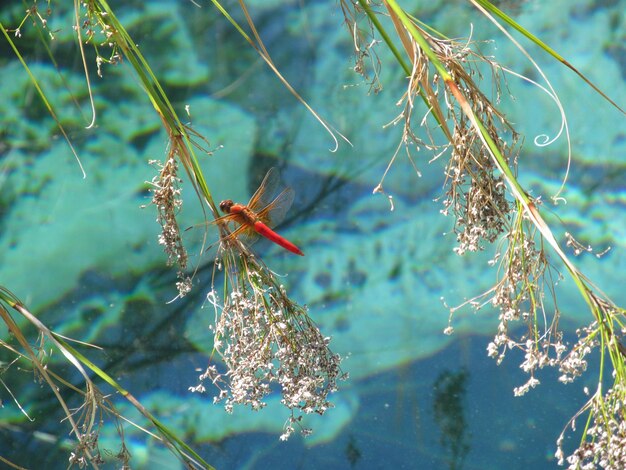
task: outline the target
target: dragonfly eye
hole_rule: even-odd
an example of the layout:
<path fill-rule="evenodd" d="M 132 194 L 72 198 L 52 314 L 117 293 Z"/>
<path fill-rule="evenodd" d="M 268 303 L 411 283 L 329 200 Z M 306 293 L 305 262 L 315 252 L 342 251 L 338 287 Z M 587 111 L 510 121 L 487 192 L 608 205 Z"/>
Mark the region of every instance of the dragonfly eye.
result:
<path fill-rule="evenodd" d="M 234 203 L 232 200 L 225 200 L 221 202 L 219 206 L 221 211 L 225 213 L 230 213 L 230 210 Z"/>

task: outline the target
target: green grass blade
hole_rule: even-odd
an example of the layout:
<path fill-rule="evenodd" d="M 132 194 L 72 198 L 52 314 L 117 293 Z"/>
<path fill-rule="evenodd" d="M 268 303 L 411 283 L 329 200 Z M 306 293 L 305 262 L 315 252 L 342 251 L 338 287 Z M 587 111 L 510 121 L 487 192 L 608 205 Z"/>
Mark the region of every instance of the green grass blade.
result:
<path fill-rule="evenodd" d="M 173 448 L 185 462 L 189 462 L 190 456 L 192 456 L 194 462 L 207 470 L 214 470 L 214 468 L 203 460 L 199 455 L 156 418 L 131 394 L 119 384 L 110 376 L 69 344 L 64 338 L 53 332 L 52 333 L 55 339 L 84 365 L 95 373 L 99 377 L 113 388 L 136 407 L 140 413 L 146 417 L 159 431 L 163 438 L 171 444 Z"/>
<path fill-rule="evenodd" d="M 48 100 L 42 88 L 21 54 L 14 42 L 1 22 L 0 23 L 0 29 L 9 44 L 27 73 L 46 108 L 56 123 L 60 131 L 63 135 L 71 150 L 80 168 L 84 179 L 86 174 L 78 155 L 69 138 L 65 130 L 61 124 L 51 104 Z"/>
<path fill-rule="evenodd" d="M 516 30 L 528 39 L 578 75 L 581 79 L 623 114 L 626 114 L 626 111 L 602 91 L 581 72 L 577 69 L 562 56 L 551 47 L 539 38 L 526 29 L 505 13 L 487 0 L 469 0 L 473 3 L 478 4 L 496 16 L 511 27 Z"/>

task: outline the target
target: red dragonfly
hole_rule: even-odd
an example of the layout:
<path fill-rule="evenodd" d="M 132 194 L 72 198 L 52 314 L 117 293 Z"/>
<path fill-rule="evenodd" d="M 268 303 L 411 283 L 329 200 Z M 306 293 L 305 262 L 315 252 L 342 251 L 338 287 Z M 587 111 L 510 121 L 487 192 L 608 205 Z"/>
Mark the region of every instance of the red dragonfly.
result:
<path fill-rule="evenodd" d="M 217 224 L 235 222 L 240 225 L 228 237 L 233 237 L 253 239 L 259 234 L 289 251 L 299 255 L 304 256 L 303 252 L 294 244 L 269 228 L 282 220 L 293 202 L 294 192 L 290 187 L 286 188 L 271 201 L 271 196 L 275 193 L 280 181 L 279 174 L 275 168 L 270 168 L 259 187 L 246 205 L 235 203 L 230 199 L 222 201 L 219 206 L 222 212 L 227 214 L 215 220 Z"/>

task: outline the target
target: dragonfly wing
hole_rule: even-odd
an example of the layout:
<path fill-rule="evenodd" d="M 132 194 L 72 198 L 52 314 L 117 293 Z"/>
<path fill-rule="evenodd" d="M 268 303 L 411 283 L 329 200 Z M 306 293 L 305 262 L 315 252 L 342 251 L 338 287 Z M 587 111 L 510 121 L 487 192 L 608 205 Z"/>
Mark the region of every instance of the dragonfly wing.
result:
<path fill-rule="evenodd" d="M 252 245 L 260 238 L 260 234 L 255 230 L 254 226 L 247 224 L 238 224 L 236 228 L 228 227 L 227 231 L 220 230 L 220 236 L 218 241 L 228 243 L 235 240 L 238 240 L 248 246 Z M 229 220 L 230 223 L 232 221 L 239 222 L 235 220 Z M 215 221 L 211 222 L 215 224 Z M 221 218 L 216 220 L 223 219 Z"/>
<path fill-rule="evenodd" d="M 184 230 L 188 231 L 192 229 L 195 229 L 202 226 L 205 227 L 213 225 L 219 225 L 226 226 L 231 223 L 238 222 L 237 215 L 235 214 L 228 214 L 221 216 L 212 220 L 208 220 L 202 223 L 197 224 L 189 227 Z"/>
<path fill-rule="evenodd" d="M 269 205 L 272 200 L 273 195 L 275 194 L 280 186 L 280 172 L 273 166 L 266 174 L 260 185 L 251 198 L 247 205 L 250 210 L 254 212 L 257 212 Z"/>
<path fill-rule="evenodd" d="M 274 227 L 282 221 L 293 202 L 295 194 L 292 188 L 285 188 L 274 200 L 257 213 L 258 218 L 264 223 L 270 227 Z"/>

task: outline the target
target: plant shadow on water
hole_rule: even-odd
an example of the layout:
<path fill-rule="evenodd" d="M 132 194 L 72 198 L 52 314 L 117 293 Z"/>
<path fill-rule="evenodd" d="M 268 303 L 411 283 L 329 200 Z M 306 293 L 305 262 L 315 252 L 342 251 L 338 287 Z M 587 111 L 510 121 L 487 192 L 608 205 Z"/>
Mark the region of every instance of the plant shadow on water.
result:
<path fill-rule="evenodd" d="M 435 420 L 441 430 L 440 443 L 442 448 L 447 450 L 449 465 L 450 470 L 462 469 L 463 463 L 470 448 L 469 441 L 470 437 L 465 415 L 465 408 L 464 404 L 469 373 L 462 367 L 457 373 L 446 370 L 442 371 L 437 378 L 434 385 L 433 409 Z"/>

